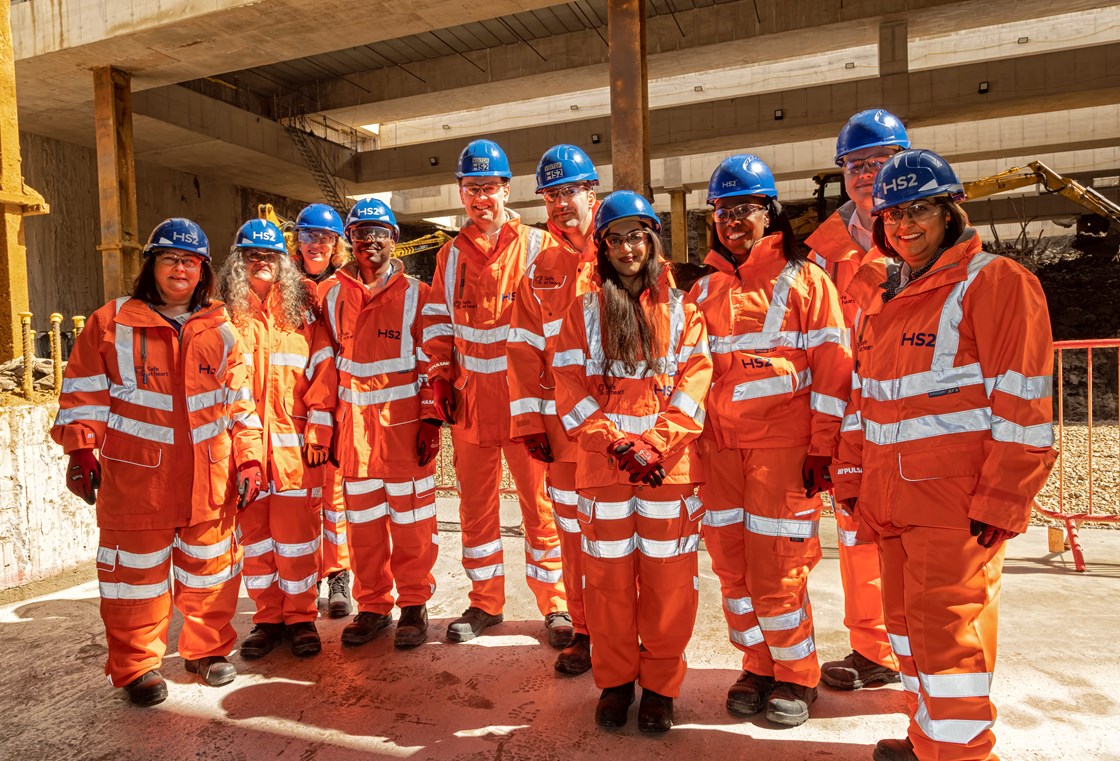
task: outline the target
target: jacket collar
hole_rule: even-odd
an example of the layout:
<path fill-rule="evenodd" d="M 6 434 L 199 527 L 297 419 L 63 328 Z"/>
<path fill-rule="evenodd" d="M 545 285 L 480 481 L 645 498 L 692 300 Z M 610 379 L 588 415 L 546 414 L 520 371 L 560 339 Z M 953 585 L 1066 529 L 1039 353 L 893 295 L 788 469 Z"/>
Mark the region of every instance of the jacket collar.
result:
<path fill-rule="evenodd" d="M 134 298 L 129 298 L 118 310 L 115 321 L 123 325 L 142 328 L 151 327 L 168 327 L 166 320 L 147 302 Z M 202 307 L 194 313 L 186 322 L 184 327 L 193 326 L 200 328 L 218 324 L 229 320 L 223 302 L 213 298 L 209 306 Z"/>
<path fill-rule="evenodd" d="M 782 233 L 776 233 L 764 237 L 755 243 L 746 260 L 737 266 L 720 253 L 711 249 L 705 259 L 705 263 L 718 271 L 728 274 L 738 273 L 741 279 L 754 269 L 771 266 L 778 259 L 785 261 L 785 256 L 782 246 Z"/>
<path fill-rule="evenodd" d="M 866 252 L 851 236 L 849 232 L 850 221 L 855 212 L 854 202 L 848 201 L 827 218 L 813 233 L 806 238 L 805 243 L 816 253 L 828 261 L 838 262 L 853 258 L 861 259 Z"/>
<path fill-rule="evenodd" d="M 892 300 L 892 302 L 926 293 L 933 290 L 965 281 L 968 276 L 968 262 L 982 251 L 982 241 L 974 228 L 969 227 L 965 229 L 957 242 L 944 252 L 930 270 L 917 279 L 906 284 Z M 885 290 L 881 283 L 866 311 L 869 315 L 882 311 L 884 304 L 881 297 Z"/>

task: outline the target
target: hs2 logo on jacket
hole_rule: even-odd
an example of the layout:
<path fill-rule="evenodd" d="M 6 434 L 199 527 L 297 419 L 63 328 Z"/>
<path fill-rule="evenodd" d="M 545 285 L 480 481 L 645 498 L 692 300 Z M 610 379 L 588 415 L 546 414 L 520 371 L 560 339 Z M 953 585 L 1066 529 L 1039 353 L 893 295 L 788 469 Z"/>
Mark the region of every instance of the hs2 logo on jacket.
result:
<path fill-rule="evenodd" d="M 935 348 L 936 334 L 925 332 L 916 332 L 912 333 L 902 333 L 900 346 L 928 347 Z"/>

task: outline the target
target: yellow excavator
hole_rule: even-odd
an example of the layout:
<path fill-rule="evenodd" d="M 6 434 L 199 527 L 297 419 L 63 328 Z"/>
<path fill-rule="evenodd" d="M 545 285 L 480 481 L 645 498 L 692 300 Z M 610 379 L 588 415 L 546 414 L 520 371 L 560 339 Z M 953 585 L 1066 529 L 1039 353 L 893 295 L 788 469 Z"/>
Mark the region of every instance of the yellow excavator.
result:
<path fill-rule="evenodd" d="M 393 254 L 394 258 L 409 256 L 441 246 L 452 237 L 438 228 L 435 232 L 407 241 L 398 242 Z M 274 223 L 284 234 L 288 251 L 294 254 L 296 250 L 294 223 L 280 216 L 276 211 L 273 204 L 258 204 L 258 218 Z"/>

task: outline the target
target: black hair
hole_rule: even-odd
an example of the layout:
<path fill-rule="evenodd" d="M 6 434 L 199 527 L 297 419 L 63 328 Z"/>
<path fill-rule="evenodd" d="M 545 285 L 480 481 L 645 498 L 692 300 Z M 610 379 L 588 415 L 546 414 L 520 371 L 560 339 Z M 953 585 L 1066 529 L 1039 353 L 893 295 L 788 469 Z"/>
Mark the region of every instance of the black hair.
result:
<path fill-rule="evenodd" d="M 146 255 L 139 273 L 133 283 L 132 297 L 144 301 L 153 306 L 162 306 L 165 302 L 160 294 L 154 273 L 155 259 L 162 250 L 156 249 Z M 201 261 L 199 281 L 192 294 L 189 305 L 191 311 L 210 305 L 214 280 L 213 272 L 210 260 L 205 257 L 200 257 Z"/>

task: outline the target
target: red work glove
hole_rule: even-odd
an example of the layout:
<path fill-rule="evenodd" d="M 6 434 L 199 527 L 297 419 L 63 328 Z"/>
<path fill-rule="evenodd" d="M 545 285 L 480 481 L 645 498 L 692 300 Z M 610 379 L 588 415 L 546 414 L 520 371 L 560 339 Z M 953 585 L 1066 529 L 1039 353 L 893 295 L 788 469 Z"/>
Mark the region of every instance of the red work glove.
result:
<path fill-rule="evenodd" d="M 66 485 L 69 490 L 91 505 L 95 505 L 95 493 L 100 484 L 100 464 L 91 449 L 79 449 L 70 453 L 68 466 L 66 472 Z"/>
<path fill-rule="evenodd" d="M 987 548 L 997 547 L 1001 543 L 1020 534 L 1016 532 L 1001 528 L 976 520 L 971 520 L 970 534 L 977 537 L 977 543 L 981 546 Z"/>
<path fill-rule="evenodd" d="M 613 452 L 618 461 L 618 468 L 629 473 L 631 483 L 641 482 L 656 487 L 662 484 L 666 475 L 664 469 L 660 464 L 663 458 L 660 452 L 651 444 L 642 437 L 624 439 L 616 443 Z"/>
<path fill-rule="evenodd" d="M 423 420 L 418 429 L 416 441 L 417 461 L 419 466 L 424 466 L 430 463 L 439 453 L 442 421 Z"/>
<path fill-rule="evenodd" d="M 236 487 L 239 496 L 237 506 L 238 510 L 244 509 L 249 504 L 257 499 L 261 490 L 263 476 L 261 463 L 254 460 L 243 463 L 238 469 Z"/>
<path fill-rule="evenodd" d="M 306 443 L 303 450 L 303 453 L 306 464 L 310 467 L 319 467 L 327 462 L 329 455 L 329 451 L 328 447 L 316 444 Z"/>
<path fill-rule="evenodd" d="M 550 463 L 554 462 L 554 457 L 552 451 L 551 446 L 546 434 L 542 433 L 535 433 L 516 439 L 520 442 L 524 444 L 530 457 L 544 463 Z"/>
<path fill-rule="evenodd" d="M 808 455 L 805 460 L 802 469 L 803 483 L 806 490 L 806 497 L 812 497 L 818 494 L 833 489 L 829 469 L 831 458 L 826 456 L 818 455 Z"/>
<path fill-rule="evenodd" d="M 449 381 L 441 377 L 435 377 L 430 382 L 434 396 L 434 414 L 441 420 L 450 424 L 454 424 L 455 404 L 452 387 Z"/>

